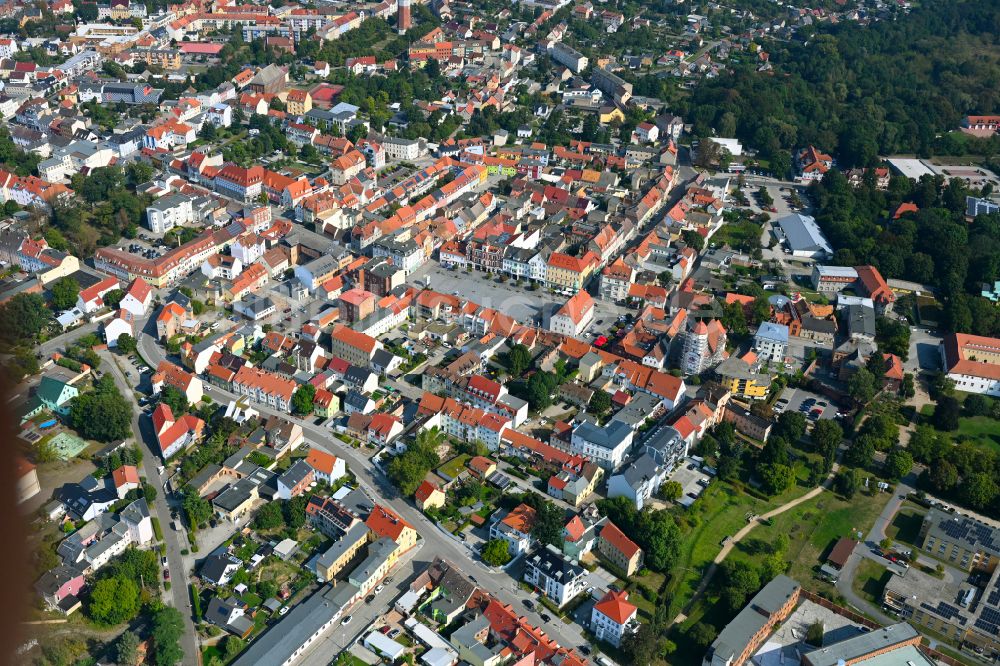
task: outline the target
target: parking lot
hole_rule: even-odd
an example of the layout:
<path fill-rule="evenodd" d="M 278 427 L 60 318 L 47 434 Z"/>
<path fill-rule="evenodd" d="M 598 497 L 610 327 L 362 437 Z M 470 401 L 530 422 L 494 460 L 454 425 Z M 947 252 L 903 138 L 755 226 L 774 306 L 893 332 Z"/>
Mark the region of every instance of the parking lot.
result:
<path fill-rule="evenodd" d="M 430 260 L 406 279 L 409 284 L 426 286 L 430 278 L 429 288 L 439 292 L 459 296 L 485 307 L 495 309 L 514 318 L 520 323 L 547 326 L 549 319 L 566 301 L 568 297 L 558 294 L 550 294 L 546 288 L 538 288 L 534 291 L 527 289 L 527 285 L 518 286 L 512 281 L 500 282 L 496 275 L 475 271 L 468 273 L 461 270 L 450 270 L 442 267 L 435 261 Z M 593 329 L 604 333 L 618 317 L 631 311 L 624 307 L 596 299 Z M 597 325 L 598 320 L 603 320 L 603 324 Z"/>
<path fill-rule="evenodd" d="M 685 459 L 670 475 L 669 480 L 680 483 L 682 487 L 682 495 L 678 502 L 683 506 L 690 506 L 704 490 L 710 482 L 710 477 L 699 469 L 698 463 Z"/>
<path fill-rule="evenodd" d="M 822 418 L 831 419 L 836 417 L 839 408 L 828 398 L 806 390 L 786 387 L 779 398 L 775 403 L 774 407 L 775 413 L 792 412 L 801 412 L 811 421 L 816 421 Z"/>

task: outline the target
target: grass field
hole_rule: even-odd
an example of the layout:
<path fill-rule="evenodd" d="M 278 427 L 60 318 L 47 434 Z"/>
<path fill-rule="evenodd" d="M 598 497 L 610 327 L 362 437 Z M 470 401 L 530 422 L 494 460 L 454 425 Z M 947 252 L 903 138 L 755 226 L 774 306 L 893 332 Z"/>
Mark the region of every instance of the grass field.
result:
<path fill-rule="evenodd" d="M 887 527 L 886 532 L 887 537 L 894 540 L 911 546 L 915 546 L 919 538 L 920 527 L 926 514 L 926 509 L 908 504 L 904 504 L 894 518 L 891 524 Z"/>
<path fill-rule="evenodd" d="M 877 607 L 881 606 L 881 597 L 885 586 L 892 577 L 892 573 L 882 566 L 866 558 L 859 562 L 852 585 L 852 589 L 863 598 Z"/>
<path fill-rule="evenodd" d="M 705 570 L 721 549 L 723 539 L 734 534 L 746 524 L 748 515 L 765 513 L 807 492 L 809 488 L 805 482 L 807 475 L 804 465 L 800 464 L 795 467 L 797 483 L 782 495 L 766 500 L 759 499 L 728 483 L 720 481 L 713 482 L 690 508 L 678 512 L 684 537 L 675 577 L 668 585 L 666 591 L 671 601 L 670 615 L 675 615 L 689 601 Z"/>
<path fill-rule="evenodd" d="M 436 470 L 439 474 L 443 473 L 447 478 L 454 479 L 465 469 L 466 462 L 470 459 L 470 456 L 466 454 L 461 454 L 440 465 Z"/>
<path fill-rule="evenodd" d="M 956 431 L 939 433 L 955 442 L 965 441 L 988 450 L 996 454 L 1000 454 L 1000 421 L 986 416 L 960 416 L 959 425 Z M 920 410 L 921 417 L 925 417 L 925 422 L 929 422 L 933 417 L 935 408 L 933 404 L 926 404 Z M 964 399 L 968 394 L 956 391 L 955 396 L 960 403 L 964 403 Z"/>

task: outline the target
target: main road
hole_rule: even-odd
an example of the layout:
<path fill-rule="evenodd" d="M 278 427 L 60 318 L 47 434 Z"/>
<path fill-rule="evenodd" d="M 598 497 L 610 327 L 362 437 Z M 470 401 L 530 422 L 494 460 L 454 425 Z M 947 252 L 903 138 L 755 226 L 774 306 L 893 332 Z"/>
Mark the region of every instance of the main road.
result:
<path fill-rule="evenodd" d="M 135 438 L 142 451 L 142 464 L 145 477 L 157 490 L 156 498 L 150 508 L 153 516 L 158 519 L 164 537 L 168 569 L 172 572 L 173 582 L 170 592 L 174 607 L 180 611 L 184 621 L 184 632 L 181 638 L 185 664 L 199 664 L 200 658 L 196 632 L 192 617 L 187 581 L 190 573 L 181 552 L 188 547 L 186 532 L 179 532 L 173 529 L 167 491 L 165 485 L 166 478 L 159 471 L 161 460 L 150 420 L 146 418 L 135 400 L 135 388 L 127 381 L 118 364 L 117 358 L 105 350 L 101 354 L 107 369 L 122 393 L 131 403 L 133 413 L 132 426 Z"/>
<path fill-rule="evenodd" d="M 563 646 L 578 648 L 588 643 L 577 625 L 567 625 L 555 618 L 550 622 L 543 622 L 536 612 L 528 612 L 523 602 L 534 597 L 519 587 L 516 581 L 505 574 L 498 575 L 490 568 L 473 557 L 468 547 L 439 528 L 405 498 L 401 497 L 398 491 L 385 475 L 365 457 L 333 436 L 329 429 L 315 425 L 311 420 L 304 420 L 255 402 L 254 408 L 262 414 L 276 415 L 296 423 L 302 428 L 305 439 L 312 445 L 343 458 L 363 489 L 375 501 L 389 506 L 414 527 L 423 539 L 422 554 L 429 558 L 439 556 L 450 561 L 468 575 L 475 575 L 477 584 L 501 601 L 516 607 L 519 613 L 527 615 L 532 623 L 545 629 L 547 633 Z M 152 335 L 143 330 L 137 338 L 140 355 L 154 368 L 165 359 L 165 354 Z M 203 392 L 217 402 L 224 404 L 238 396 L 231 392 L 206 383 Z"/>

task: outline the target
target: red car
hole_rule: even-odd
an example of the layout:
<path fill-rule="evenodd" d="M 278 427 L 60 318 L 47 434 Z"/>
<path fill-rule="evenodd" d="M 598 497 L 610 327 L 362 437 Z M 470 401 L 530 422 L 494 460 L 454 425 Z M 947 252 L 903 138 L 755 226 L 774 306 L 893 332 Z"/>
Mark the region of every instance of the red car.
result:
<path fill-rule="evenodd" d="M 601 335 L 596 338 L 594 342 L 594 346 L 601 347 L 605 346 L 608 342 L 608 337 Z"/>

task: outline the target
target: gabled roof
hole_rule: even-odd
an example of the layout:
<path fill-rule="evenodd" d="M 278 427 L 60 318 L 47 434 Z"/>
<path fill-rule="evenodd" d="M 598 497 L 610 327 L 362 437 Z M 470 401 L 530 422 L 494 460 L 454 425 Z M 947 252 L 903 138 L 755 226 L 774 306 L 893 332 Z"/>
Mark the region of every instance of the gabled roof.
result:
<path fill-rule="evenodd" d="M 610 590 L 594 607 L 597 611 L 604 615 L 619 625 L 623 625 L 636 616 L 637 611 L 637 607 L 627 601 L 629 594 L 625 591 Z"/>

